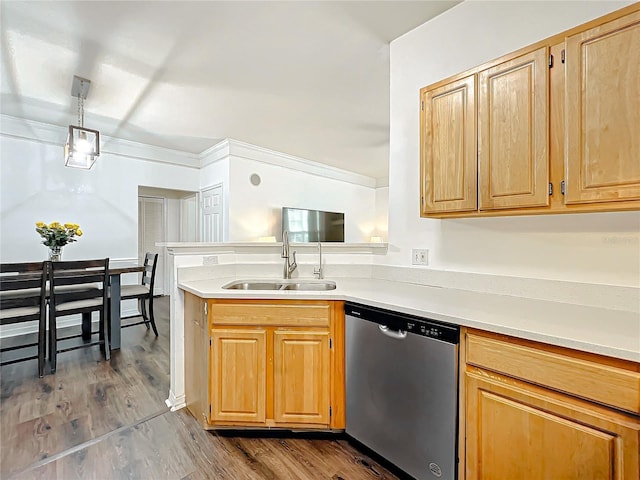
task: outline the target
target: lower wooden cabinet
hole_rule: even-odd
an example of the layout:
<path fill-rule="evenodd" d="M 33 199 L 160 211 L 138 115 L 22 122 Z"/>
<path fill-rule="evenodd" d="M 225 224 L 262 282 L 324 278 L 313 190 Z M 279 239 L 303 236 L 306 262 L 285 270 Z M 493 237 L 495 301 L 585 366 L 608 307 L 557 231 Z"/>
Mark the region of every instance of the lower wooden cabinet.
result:
<path fill-rule="evenodd" d="M 210 351 L 211 365 L 211 382 L 210 386 L 211 410 L 211 421 L 243 422 L 264 423 L 266 419 L 266 379 L 267 333 L 265 329 L 222 329 L 211 330 L 211 347 Z"/>
<path fill-rule="evenodd" d="M 466 334 L 466 364 L 462 387 L 465 391 L 463 438 L 466 480 L 495 480 L 512 479 L 545 480 L 549 479 L 580 480 L 595 479 L 637 480 L 640 476 L 640 405 L 637 401 L 640 391 L 640 365 L 629 362 L 618 366 L 610 359 L 601 364 L 595 355 L 572 355 L 572 351 L 526 342 L 494 338 L 489 334 Z M 573 366 L 573 378 L 568 369 L 569 364 Z M 582 389 L 590 382 L 590 389 Z M 564 377 L 564 383 L 556 381 Z"/>
<path fill-rule="evenodd" d="M 476 479 L 490 480 L 517 479 L 539 480 L 554 479 L 575 480 L 638 479 L 639 427 L 637 419 L 553 392 L 478 369 L 466 371 L 467 393 L 466 433 L 467 437 L 467 480 Z"/>
<path fill-rule="evenodd" d="M 273 361 L 274 375 L 273 388 L 274 418 L 275 424 L 295 424 L 299 423 L 325 425 L 329 425 L 330 417 L 330 359 L 329 332 L 293 331 L 274 331 L 274 356 Z"/>
<path fill-rule="evenodd" d="M 229 427 L 266 428 L 344 429 L 344 314 L 342 302 L 324 301 L 306 301 L 208 300 L 207 305 L 208 310 L 207 349 L 186 349 L 187 407 L 205 428 Z M 201 344 L 197 339 L 188 337 L 202 335 L 204 331 L 193 327 L 193 318 L 198 310 L 198 297 L 185 294 L 185 345 Z M 204 365 L 205 375 L 198 374 L 198 365 Z"/>

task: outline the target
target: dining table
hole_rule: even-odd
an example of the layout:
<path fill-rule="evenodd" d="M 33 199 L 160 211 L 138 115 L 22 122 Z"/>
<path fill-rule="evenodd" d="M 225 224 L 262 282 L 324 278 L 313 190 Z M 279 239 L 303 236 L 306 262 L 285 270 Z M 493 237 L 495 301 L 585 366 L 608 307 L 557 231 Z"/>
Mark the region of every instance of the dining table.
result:
<path fill-rule="evenodd" d="M 145 270 L 144 265 L 139 265 L 114 266 L 110 265 L 108 270 L 110 291 L 109 294 L 109 337 L 111 350 L 120 349 L 121 345 L 121 275 L 129 273 L 139 273 Z M 82 314 L 82 336 L 85 340 L 91 337 L 91 313 Z"/>

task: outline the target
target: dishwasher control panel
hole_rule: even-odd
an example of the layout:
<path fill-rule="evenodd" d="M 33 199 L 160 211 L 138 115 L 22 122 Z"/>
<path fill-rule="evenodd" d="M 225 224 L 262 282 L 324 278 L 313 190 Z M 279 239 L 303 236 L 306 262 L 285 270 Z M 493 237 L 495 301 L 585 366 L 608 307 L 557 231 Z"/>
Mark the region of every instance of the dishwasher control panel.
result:
<path fill-rule="evenodd" d="M 406 332 L 440 340 L 450 343 L 459 343 L 459 327 L 426 318 L 392 311 L 364 305 L 347 302 L 345 305 L 345 315 L 373 322 L 393 330 L 400 332 Z"/>

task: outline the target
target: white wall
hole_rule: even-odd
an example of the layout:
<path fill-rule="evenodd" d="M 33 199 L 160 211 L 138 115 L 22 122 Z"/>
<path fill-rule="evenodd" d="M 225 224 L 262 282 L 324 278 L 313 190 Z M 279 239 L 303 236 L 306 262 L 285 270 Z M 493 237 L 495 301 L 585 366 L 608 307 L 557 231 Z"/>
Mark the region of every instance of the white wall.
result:
<path fill-rule="evenodd" d="M 57 144 L 0 134 L 0 258 L 1 262 L 18 261 L 37 261 L 46 259 L 48 253 L 35 230 L 35 221 L 50 222 L 54 221 L 79 223 L 84 233 L 77 242 L 66 246 L 63 253 L 64 260 L 96 257 L 108 257 L 116 259 L 137 259 L 138 218 L 137 213 L 138 186 L 143 185 L 182 190 L 197 190 L 199 186 L 198 169 L 104 152 L 90 171 L 64 167 L 63 150 L 65 128 L 60 128 L 62 140 Z M 138 145 L 143 152 L 145 147 Z"/>
<path fill-rule="evenodd" d="M 622 7 L 631 2 L 498 2 L 466 1 L 392 42 L 391 47 L 391 97 L 389 217 L 389 255 L 382 262 L 400 265 L 410 265 L 410 248 L 429 248 L 430 269 L 453 270 L 637 286 L 640 282 L 640 212 L 440 220 L 419 218 L 419 92 L 420 88 Z"/>
<path fill-rule="evenodd" d="M 283 206 L 321 210 L 345 213 L 345 242 L 367 242 L 376 228 L 375 203 L 375 189 L 339 180 L 318 176 L 305 172 L 231 155 L 230 159 L 229 204 L 229 241 L 254 241 L 263 236 L 274 236 L 281 239 L 281 210 Z M 261 177 L 261 183 L 257 186 L 252 185 L 249 179 L 254 172 Z"/>
<path fill-rule="evenodd" d="M 375 233 L 372 235 L 380 236 L 386 242 L 388 238 L 389 202 L 389 186 L 381 187 L 375 189 L 375 213 L 376 217 L 375 224 Z"/>

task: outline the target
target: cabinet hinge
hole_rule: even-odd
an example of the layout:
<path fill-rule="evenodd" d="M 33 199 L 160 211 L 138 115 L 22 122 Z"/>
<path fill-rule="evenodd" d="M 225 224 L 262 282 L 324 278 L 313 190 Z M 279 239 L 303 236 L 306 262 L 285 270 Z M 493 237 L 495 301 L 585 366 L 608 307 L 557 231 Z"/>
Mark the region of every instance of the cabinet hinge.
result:
<path fill-rule="evenodd" d="M 564 65 L 565 61 L 565 52 L 564 48 L 561 52 L 561 61 Z"/>
<path fill-rule="evenodd" d="M 565 180 L 561 181 L 561 194 L 564 195 L 565 195 L 565 181 L 563 181 Z"/>
<path fill-rule="evenodd" d="M 212 337 L 210 337 L 210 348 L 212 345 Z"/>
<path fill-rule="evenodd" d="M 552 68 L 553 66 L 553 59 L 554 61 L 553 55 L 550 54 L 548 58 L 548 64 L 549 68 Z"/>
<path fill-rule="evenodd" d="M 212 411 L 212 407 L 210 403 L 209 408 L 209 417 L 211 417 Z"/>
<path fill-rule="evenodd" d="M 330 337 L 329 342 L 329 348 L 332 349 L 332 340 Z"/>
<path fill-rule="evenodd" d="M 332 414 L 332 408 L 330 405 L 329 410 L 329 415 L 331 418 Z"/>
<path fill-rule="evenodd" d="M 553 185 L 550 181 L 549 186 L 549 196 L 552 196 L 553 194 Z"/>

